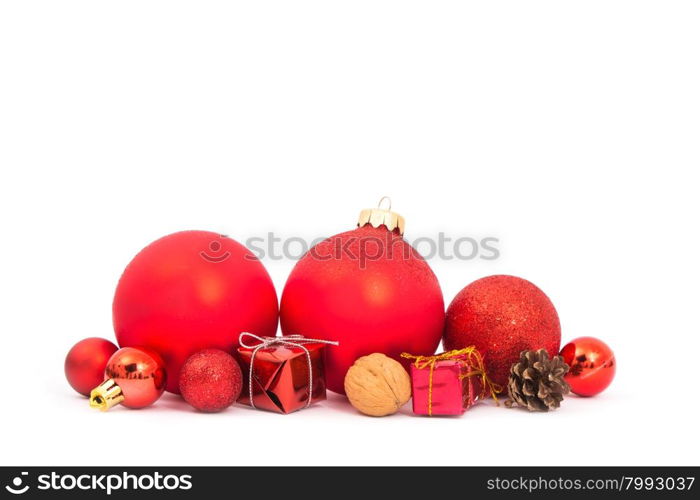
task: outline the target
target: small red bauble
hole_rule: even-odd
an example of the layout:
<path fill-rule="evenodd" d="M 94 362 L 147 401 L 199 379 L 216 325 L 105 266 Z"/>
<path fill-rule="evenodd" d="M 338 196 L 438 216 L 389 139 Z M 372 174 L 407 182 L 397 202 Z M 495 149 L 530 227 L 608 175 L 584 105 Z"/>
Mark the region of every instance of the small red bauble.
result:
<path fill-rule="evenodd" d="M 278 316 L 277 296 L 271 279 L 260 261 L 246 248 L 228 237 L 205 231 L 184 231 L 161 238 L 142 250 L 127 266 L 117 286 L 113 306 L 113 318 L 116 335 L 120 346 L 148 347 L 163 355 L 169 375 L 167 390 L 178 394 L 178 377 L 181 367 L 189 356 L 204 348 L 216 348 L 231 352 L 237 347 L 239 334 L 245 331 L 264 336 L 276 335 Z"/>
<path fill-rule="evenodd" d="M 408 361 L 399 357 L 402 352 L 429 355 L 434 353 L 440 341 L 444 323 L 444 304 L 441 289 L 437 279 L 427 263 L 402 237 L 404 221 L 398 214 L 380 208 L 362 211 L 357 229 L 333 236 L 316 245 L 296 264 L 286 283 L 281 302 L 281 326 L 284 335 L 299 334 L 309 338 L 339 341 L 339 346 L 326 350 L 326 378 L 328 389 L 344 395 L 344 380 L 346 372 L 359 357 L 379 352 L 398 360 L 408 367 Z"/>
<path fill-rule="evenodd" d="M 125 347 L 120 349 L 113 354 L 108 361 L 104 373 L 104 381 L 90 392 L 90 406 L 105 411 L 118 403 L 133 409 L 142 408 L 150 405 L 159 399 L 164 392 L 167 378 L 163 360 L 158 354 L 149 349 Z"/>
<path fill-rule="evenodd" d="M 71 348 L 66 357 L 64 365 L 65 375 L 71 387 L 79 393 L 85 396 L 89 396 L 92 389 L 103 381 L 105 368 L 109 359 L 118 348 L 115 344 L 105 339 L 94 337 L 81 340 Z"/>
<path fill-rule="evenodd" d="M 556 310 L 550 300 L 538 287 L 526 280 L 514 276 L 496 275 L 477 280 L 460 291 L 448 308 L 444 338 L 445 350 L 461 349 L 473 345 L 483 356 L 488 374 L 495 383 L 505 387 L 512 364 L 518 361 L 520 353 L 525 350 L 546 349 L 551 357 L 559 352 L 561 336 L 560 323 Z"/>
<path fill-rule="evenodd" d="M 593 396 L 605 390 L 613 380 L 616 370 L 614 352 L 602 341 L 593 337 L 579 337 L 566 344 L 562 349 L 560 354 L 564 360 L 570 367 L 565 379 L 571 387 L 572 392 L 581 396 Z"/>
<path fill-rule="evenodd" d="M 241 392 L 243 376 L 239 365 L 232 355 L 218 349 L 205 349 L 189 357 L 181 369 L 179 380 L 180 392 L 185 401 L 198 410 L 206 412 L 217 412 L 226 409 L 238 398 Z"/>

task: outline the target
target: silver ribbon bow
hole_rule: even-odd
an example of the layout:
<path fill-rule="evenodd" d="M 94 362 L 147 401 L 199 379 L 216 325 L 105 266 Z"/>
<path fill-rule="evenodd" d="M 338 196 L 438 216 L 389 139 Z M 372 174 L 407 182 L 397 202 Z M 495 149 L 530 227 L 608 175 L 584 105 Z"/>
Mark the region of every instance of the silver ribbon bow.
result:
<path fill-rule="evenodd" d="M 283 345 L 301 348 L 304 352 L 307 359 L 309 379 L 308 382 L 308 399 L 305 408 L 310 406 L 312 401 L 312 391 L 313 381 L 312 364 L 310 352 L 303 344 L 306 343 L 318 343 L 337 346 L 340 342 L 320 339 L 312 339 L 306 338 L 301 335 L 291 335 L 279 337 L 262 337 L 246 332 L 242 332 L 239 337 L 239 343 L 241 347 L 253 349 L 251 356 L 249 374 L 249 397 L 251 407 L 256 408 L 253 396 L 253 374 L 254 362 L 257 352 L 261 349 L 278 345 Z M 249 337 L 258 341 L 255 345 L 246 344 L 243 339 Z"/>

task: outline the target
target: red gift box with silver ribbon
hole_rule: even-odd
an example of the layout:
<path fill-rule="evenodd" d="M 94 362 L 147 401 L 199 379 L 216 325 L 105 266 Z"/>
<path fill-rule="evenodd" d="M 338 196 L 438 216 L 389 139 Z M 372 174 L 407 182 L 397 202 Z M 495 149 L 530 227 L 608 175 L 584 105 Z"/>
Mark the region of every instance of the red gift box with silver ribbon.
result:
<path fill-rule="evenodd" d="M 248 333 L 242 333 L 239 338 L 238 354 L 244 376 L 243 390 L 238 401 L 256 408 L 286 414 L 307 407 L 316 402 L 326 399 L 326 385 L 324 371 L 324 348 L 328 345 L 338 345 L 337 342 L 305 338 L 299 334 L 280 337 L 261 337 Z"/>

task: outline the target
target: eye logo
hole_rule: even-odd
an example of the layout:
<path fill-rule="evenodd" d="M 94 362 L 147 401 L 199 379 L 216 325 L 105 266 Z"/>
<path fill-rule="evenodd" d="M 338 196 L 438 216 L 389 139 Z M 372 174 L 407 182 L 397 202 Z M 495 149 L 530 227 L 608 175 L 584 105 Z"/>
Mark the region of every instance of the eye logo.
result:
<path fill-rule="evenodd" d="M 230 252 L 226 251 L 220 254 L 221 255 L 216 255 L 221 251 L 222 247 L 221 243 L 217 240 L 210 242 L 209 246 L 209 250 L 213 255 L 211 255 L 205 251 L 200 251 L 200 256 L 205 260 L 209 262 L 215 263 L 219 263 L 226 260 L 231 256 Z"/>
<path fill-rule="evenodd" d="M 27 476 L 29 472 L 21 472 L 21 476 L 18 476 L 12 479 L 12 486 L 6 485 L 5 487 L 7 491 L 13 494 L 19 495 L 25 493 L 29 488 L 29 484 L 22 487 L 23 480 L 22 476 Z"/>

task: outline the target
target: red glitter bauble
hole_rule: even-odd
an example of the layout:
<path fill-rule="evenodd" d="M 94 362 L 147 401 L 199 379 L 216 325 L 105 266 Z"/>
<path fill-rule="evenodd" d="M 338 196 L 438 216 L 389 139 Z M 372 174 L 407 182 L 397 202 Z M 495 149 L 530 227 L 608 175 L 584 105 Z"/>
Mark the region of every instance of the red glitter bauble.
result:
<path fill-rule="evenodd" d="M 216 349 L 205 349 L 189 357 L 181 369 L 179 380 L 180 392 L 185 401 L 198 410 L 206 412 L 217 412 L 226 409 L 238 398 L 242 390 L 243 376 L 239 365 L 233 357 L 226 352 Z"/>
<path fill-rule="evenodd" d="M 389 230 L 384 224 L 376 227 L 368 223 L 356 229 L 332 237 L 316 245 L 298 262 L 288 278 L 281 300 L 281 326 L 284 334 L 300 334 L 310 338 L 339 341 L 339 345 L 325 350 L 326 360 L 326 380 L 329 390 L 343 394 L 345 373 L 359 357 L 378 352 L 408 364 L 407 360 L 400 358 L 402 352 L 426 355 L 433 354 L 439 343 L 444 324 L 444 302 L 438 280 L 426 262 L 403 238 L 399 229 Z M 390 218 L 394 213 L 377 209 L 371 213 Z"/>
<path fill-rule="evenodd" d="M 82 340 L 74 345 L 67 354 L 64 365 L 65 375 L 72 388 L 84 396 L 89 396 L 92 389 L 103 382 L 105 369 L 110 358 L 118 348 L 115 344 L 103 338 L 91 337 Z"/>
<path fill-rule="evenodd" d="M 581 396 L 593 396 L 605 390 L 610 384 L 615 376 L 616 364 L 614 353 L 603 341 L 593 337 L 579 337 L 566 344 L 562 349 L 560 354 L 564 360 L 570 367 L 565 379 L 571 387 L 572 392 Z"/>
<path fill-rule="evenodd" d="M 487 372 L 494 382 L 503 386 L 507 383 L 511 365 L 518 361 L 521 351 L 545 348 L 551 357 L 558 354 L 561 340 L 560 322 L 556 311 L 550 300 L 538 287 L 526 280 L 514 276 L 496 275 L 480 279 L 467 286 L 457 295 L 448 308 L 444 338 L 444 345 L 447 350 L 464 348 L 473 344 L 484 357 Z"/>
<path fill-rule="evenodd" d="M 115 332 L 120 346 L 148 347 L 159 353 L 164 359 L 169 376 L 166 389 L 170 392 L 178 393 L 178 376 L 182 365 L 190 355 L 207 348 L 216 348 L 231 352 L 237 347 L 240 332 L 249 332 L 262 336 L 272 336 L 276 333 L 278 318 L 277 296 L 271 279 L 260 261 L 244 246 L 225 236 L 205 231 L 184 231 L 161 238 L 142 250 L 129 264 L 122 275 L 116 290 L 113 305 L 113 319 Z"/>

